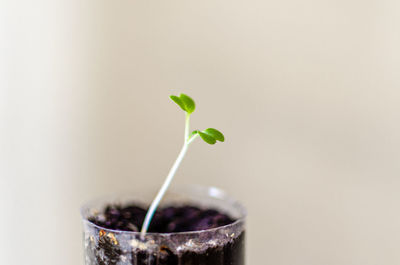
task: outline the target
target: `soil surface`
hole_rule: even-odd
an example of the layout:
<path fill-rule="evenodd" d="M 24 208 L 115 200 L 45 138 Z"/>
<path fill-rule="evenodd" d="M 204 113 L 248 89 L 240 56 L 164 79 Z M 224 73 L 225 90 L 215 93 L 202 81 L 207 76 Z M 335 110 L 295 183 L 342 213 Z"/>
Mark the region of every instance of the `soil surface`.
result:
<path fill-rule="evenodd" d="M 184 206 L 174 207 L 172 206 L 159 209 L 153 217 L 148 232 L 168 233 L 175 232 L 197 231 L 209 229 L 230 224 L 236 221 L 226 214 L 225 214 L 213 209 L 203 209 L 193 206 Z M 134 205 L 130 205 L 122 207 L 117 205 L 107 206 L 103 213 L 93 217 L 89 218 L 89 220 L 99 226 L 109 229 L 127 231 L 139 231 L 143 223 L 147 209 Z"/>

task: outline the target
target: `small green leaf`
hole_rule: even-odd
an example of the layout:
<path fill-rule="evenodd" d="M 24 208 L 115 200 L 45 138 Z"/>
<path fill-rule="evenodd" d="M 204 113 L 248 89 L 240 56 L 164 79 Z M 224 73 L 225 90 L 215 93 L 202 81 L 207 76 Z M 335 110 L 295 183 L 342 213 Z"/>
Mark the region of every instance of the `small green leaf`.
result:
<path fill-rule="evenodd" d="M 203 140 L 207 143 L 210 144 L 214 144 L 216 143 L 216 139 L 208 134 L 200 131 L 198 131 L 198 133 Z"/>
<path fill-rule="evenodd" d="M 170 98 L 172 100 L 179 106 L 183 109 L 182 110 L 186 111 L 185 105 L 184 103 L 181 99 L 181 98 L 174 95 L 171 95 Z"/>
<path fill-rule="evenodd" d="M 216 140 L 221 141 L 219 142 L 224 142 L 225 139 L 223 134 L 219 131 L 216 129 L 213 128 L 209 128 L 203 131 L 203 132 L 211 136 Z"/>
<path fill-rule="evenodd" d="M 180 98 L 184 105 L 186 110 L 189 114 L 193 113 L 195 109 L 195 103 L 193 99 L 186 95 L 182 93 L 180 94 Z"/>

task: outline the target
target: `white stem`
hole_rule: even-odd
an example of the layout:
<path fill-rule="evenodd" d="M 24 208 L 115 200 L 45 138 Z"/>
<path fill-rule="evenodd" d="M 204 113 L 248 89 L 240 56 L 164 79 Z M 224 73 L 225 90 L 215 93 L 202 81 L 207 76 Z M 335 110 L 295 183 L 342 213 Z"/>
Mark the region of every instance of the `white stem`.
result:
<path fill-rule="evenodd" d="M 189 145 L 200 135 L 196 134 L 195 135 L 191 137 L 189 141 L 187 141 L 188 146 Z"/>
<path fill-rule="evenodd" d="M 150 223 L 157 208 L 159 204 L 166 192 L 169 186 L 172 181 L 175 174 L 187 151 L 189 144 L 193 139 L 194 137 L 188 142 L 189 134 L 189 120 L 190 114 L 186 114 L 185 135 L 185 139 L 184 144 L 177 158 L 169 172 L 167 177 L 161 188 L 152 203 L 146 215 L 141 231 L 141 238 L 143 239 L 149 227 Z"/>
<path fill-rule="evenodd" d="M 185 133 L 184 138 L 185 136 L 184 141 L 186 143 L 188 141 L 190 128 L 188 127 L 190 127 L 189 122 L 190 124 L 190 114 L 186 113 L 185 126 Z"/>

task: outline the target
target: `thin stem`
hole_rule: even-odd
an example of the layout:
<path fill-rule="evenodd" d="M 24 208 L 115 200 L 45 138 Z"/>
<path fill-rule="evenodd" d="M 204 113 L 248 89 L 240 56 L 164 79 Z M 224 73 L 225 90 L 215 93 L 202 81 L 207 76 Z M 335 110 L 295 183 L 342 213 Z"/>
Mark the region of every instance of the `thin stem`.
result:
<path fill-rule="evenodd" d="M 185 124 L 185 133 L 184 137 L 185 137 L 184 139 L 185 143 L 189 140 L 190 122 L 190 114 L 188 113 L 186 113 Z"/>
<path fill-rule="evenodd" d="M 196 134 L 192 136 L 187 142 L 188 146 L 189 145 L 200 135 Z"/>
<path fill-rule="evenodd" d="M 141 231 L 141 238 L 143 239 L 149 227 L 150 223 L 157 208 L 159 204 L 166 192 L 169 186 L 172 181 L 175 174 L 187 151 L 190 141 L 188 141 L 189 133 L 189 120 L 190 114 L 186 114 L 185 135 L 185 139 L 184 144 L 177 158 L 169 172 L 167 177 L 161 188 L 152 203 L 146 215 Z"/>
<path fill-rule="evenodd" d="M 178 157 L 170 170 L 168 175 L 166 179 L 154 200 L 153 201 L 147 213 L 142 227 L 141 234 L 142 239 L 143 239 L 147 231 L 150 224 L 152 218 L 159 204 L 167 190 L 184 156 L 188 148 L 188 144 L 185 143 L 182 148 L 180 152 Z"/>

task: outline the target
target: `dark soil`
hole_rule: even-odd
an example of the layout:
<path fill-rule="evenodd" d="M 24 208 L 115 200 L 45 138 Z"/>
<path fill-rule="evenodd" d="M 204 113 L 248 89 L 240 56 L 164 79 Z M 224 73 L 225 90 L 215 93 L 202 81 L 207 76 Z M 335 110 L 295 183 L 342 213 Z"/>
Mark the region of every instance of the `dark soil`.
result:
<path fill-rule="evenodd" d="M 197 231 L 209 229 L 230 224 L 234 222 L 234 220 L 225 214 L 213 209 L 203 209 L 192 206 L 186 206 L 172 207 L 168 207 L 162 208 L 156 212 L 151 222 L 148 232 L 168 233 L 175 232 Z M 109 229 L 127 231 L 140 231 L 147 209 L 133 205 L 123 206 L 113 205 L 106 208 L 103 214 L 89 218 L 89 220 L 99 226 Z"/>

